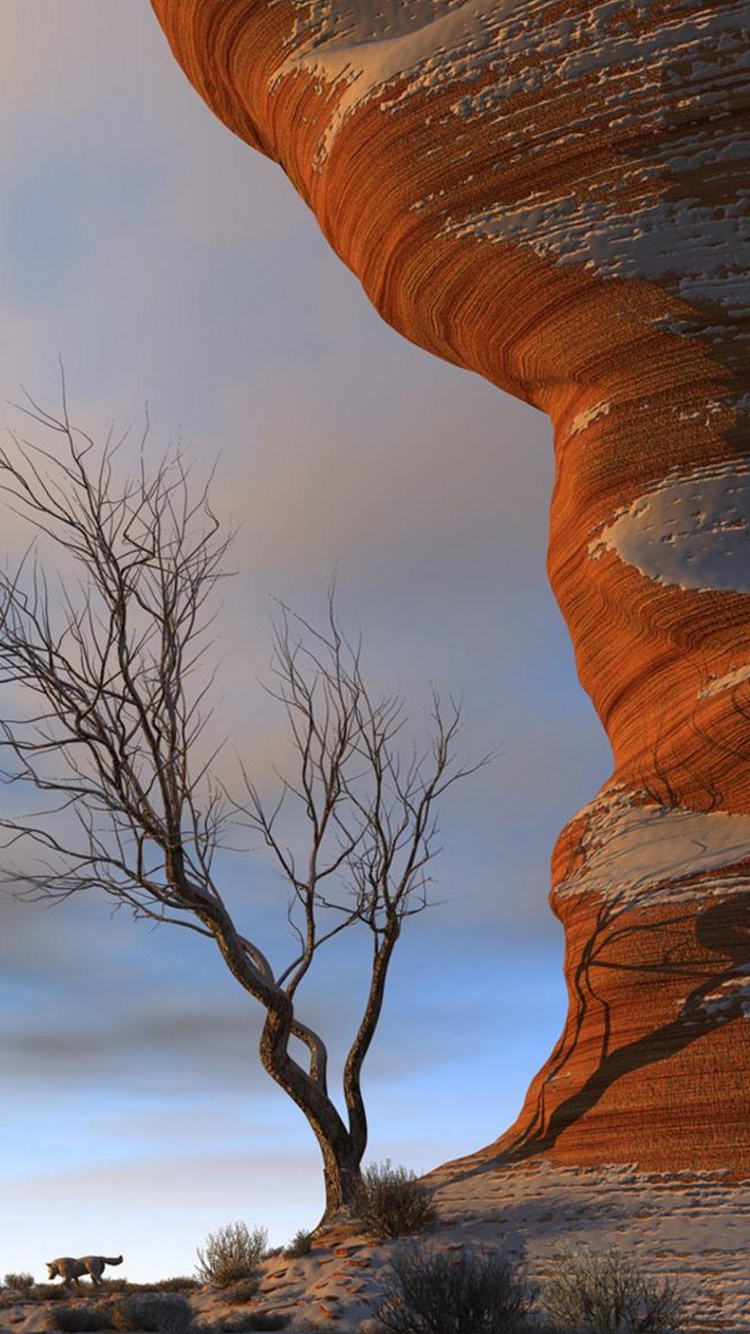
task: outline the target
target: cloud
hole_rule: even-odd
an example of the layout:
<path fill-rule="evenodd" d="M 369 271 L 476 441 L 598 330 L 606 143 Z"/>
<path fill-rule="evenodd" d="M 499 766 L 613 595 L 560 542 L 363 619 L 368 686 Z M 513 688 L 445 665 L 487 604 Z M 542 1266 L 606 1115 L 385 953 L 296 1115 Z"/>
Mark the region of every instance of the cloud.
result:
<path fill-rule="evenodd" d="M 92 1169 L 77 1167 L 75 1171 L 61 1171 L 38 1177 L 11 1178 L 6 1184 L 11 1201 L 16 1190 L 21 1190 L 26 1205 L 51 1207 L 74 1196 L 82 1206 L 97 1202 L 108 1194 L 118 1199 L 119 1207 L 145 1209 L 158 1207 L 168 1198 L 170 1210 L 186 1206 L 195 1209 L 196 1181 L 200 1181 L 202 1210 L 209 1212 L 224 1202 L 227 1190 L 243 1179 L 247 1182 L 251 1199 L 254 1185 L 268 1189 L 274 1181 L 281 1187 L 302 1176 L 312 1178 L 314 1173 L 308 1155 L 287 1148 L 282 1155 L 268 1155 L 267 1150 L 256 1153 L 206 1153 L 148 1156 L 118 1164 Z"/>
<path fill-rule="evenodd" d="M 37 1078 L 72 1085 L 84 1082 L 110 1086 L 128 1083 L 137 1072 L 141 1087 L 167 1088 L 174 1093 L 187 1082 L 191 1088 L 208 1079 L 220 1079 L 225 1084 L 248 1083 L 248 1068 L 255 1073 L 259 1020 L 251 1004 L 221 1007 L 212 1002 L 177 1011 L 181 998 L 161 995 L 154 988 L 147 1003 L 131 1005 L 127 1016 L 118 1015 L 112 1005 L 104 1005 L 105 1017 L 84 1020 L 73 1007 L 66 1020 L 55 1022 L 52 1016 L 42 1025 L 15 1027 L 3 1036 L 2 1043 L 8 1062 L 22 1079 Z"/>

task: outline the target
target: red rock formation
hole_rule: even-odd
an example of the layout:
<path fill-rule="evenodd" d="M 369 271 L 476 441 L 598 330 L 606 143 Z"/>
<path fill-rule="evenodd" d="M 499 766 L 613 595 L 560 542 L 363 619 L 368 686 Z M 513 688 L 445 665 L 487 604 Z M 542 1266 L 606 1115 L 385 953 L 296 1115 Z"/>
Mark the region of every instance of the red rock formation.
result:
<path fill-rule="evenodd" d="M 610 737 L 616 762 L 612 779 L 563 832 L 554 854 L 552 904 L 566 927 L 570 1009 L 563 1038 L 535 1081 L 517 1124 L 483 1155 L 542 1153 L 568 1162 L 635 1161 L 653 1169 L 750 1167 L 750 486 L 748 435 L 750 335 L 750 136 L 750 0 L 152 0 L 177 58 L 207 103 L 239 136 L 279 161 L 383 316 L 408 338 L 546 410 L 555 424 L 557 472 L 551 519 L 549 574 L 575 646 L 579 674 Z"/>

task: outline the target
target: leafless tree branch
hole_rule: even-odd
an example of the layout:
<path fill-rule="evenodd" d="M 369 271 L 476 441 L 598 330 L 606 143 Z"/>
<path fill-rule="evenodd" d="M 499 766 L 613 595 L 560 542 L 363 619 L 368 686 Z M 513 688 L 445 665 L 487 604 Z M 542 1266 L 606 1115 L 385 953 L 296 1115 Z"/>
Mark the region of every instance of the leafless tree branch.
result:
<path fill-rule="evenodd" d="M 432 695 L 432 740 L 423 751 L 398 749 L 406 715 L 401 695 L 373 696 L 363 676 L 361 642 L 350 642 L 340 627 L 331 587 L 326 626 L 320 631 L 281 603 L 274 623 L 271 696 L 286 713 L 296 763 L 293 777 L 281 777 L 278 797 L 267 805 L 243 763 L 244 798 L 235 800 L 211 777 L 216 750 L 200 761 L 196 745 L 208 721 L 212 676 L 200 677 L 213 617 L 210 607 L 232 536 L 224 536 L 210 502 L 208 483 L 196 486 L 179 449 L 149 472 L 145 460 L 146 424 L 135 469 L 119 481 L 126 437 L 110 433 L 102 448 L 70 422 L 63 379 L 62 413 L 56 418 L 29 398 L 25 416 L 52 435 L 55 447 L 45 448 L 17 434 L 0 451 L 0 488 L 14 512 L 53 545 L 54 559 L 43 567 L 33 541 L 12 573 L 0 571 L 0 684 L 11 699 L 34 700 L 34 709 L 0 722 L 1 778 L 11 791 L 20 786 L 36 791 L 42 804 L 35 814 L 0 817 L 5 882 L 32 899 L 63 899 L 96 887 L 140 919 L 181 926 L 213 940 L 237 982 L 266 1010 L 259 1054 L 265 1068 L 303 1111 L 318 1139 L 324 1158 L 328 1217 L 354 1205 L 368 1132 L 360 1076 L 381 1013 L 390 962 L 404 921 L 428 906 L 429 867 L 438 851 L 437 801 L 447 789 L 488 761 L 461 767 L 455 760 L 461 706 Z M 326 1043 L 295 1012 L 297 993 L 321 948 L 347 929 L 360 927 L 371 934 L 372 964 L 366 1000 L 344 1068 L 345 1122 L 328 1096 Z M 243 824 L 264 843 L 285 883 L 295 952 L 277 975 L 258 944 L 240 931 L 215 881 L 216 856 L 230 822 Z M 280 826 L 297 811 L 306 834 L 303 851 L 293 851 Z M 308 1063 L 300 1065 L 288 1049 L 291 1037 L 305 1045 Z"/>

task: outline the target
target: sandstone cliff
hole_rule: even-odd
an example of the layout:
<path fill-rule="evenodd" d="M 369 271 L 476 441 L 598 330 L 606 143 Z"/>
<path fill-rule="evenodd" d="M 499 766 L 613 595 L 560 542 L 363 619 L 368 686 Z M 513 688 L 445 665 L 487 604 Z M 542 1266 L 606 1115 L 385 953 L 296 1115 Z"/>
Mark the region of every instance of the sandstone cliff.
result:
<path fill-rule="evenodd" d="M 750 0 L 276 0 L 151 0 L 177 57 L 200 94 L 231 129 L 281 164 L 385 319 L 411 340 L 547 411 L 555 425 L 556 481 L 552 505 L 549 574 L 575 646 L 579 675 L 611 740 L 616 764 L 610 781 L 563 831 L 553 857 L 552 905 L 566 927 L 569 1012 L 563 1037 L 532 1086 L 518 1122 L 483 1156 L 543 1154 L 565 1162 L 639 1161 L 645 1168 L 750 1168 L 750 491 L 748 416 L 750 409 Z"/>

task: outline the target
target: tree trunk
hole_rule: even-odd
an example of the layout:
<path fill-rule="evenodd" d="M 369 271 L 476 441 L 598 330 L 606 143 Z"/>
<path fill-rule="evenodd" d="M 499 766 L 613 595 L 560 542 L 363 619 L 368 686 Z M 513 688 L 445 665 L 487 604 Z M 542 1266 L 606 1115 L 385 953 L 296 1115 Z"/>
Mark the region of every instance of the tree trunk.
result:
<path fill-rule="evenodd" d="M 265 1070 L 302 1111 L 318 1141 L 323 1159 L 326 1201 L 322 1223 L 327 1225 L 336 1220 L 351 1216 L 354 1211 L 357 1191 L 361 1181 L 360 1164 L 364 1145 L 356 1144 L 327 1093 L 288 1053 L 293 1009 L 285 996 L 286 1005 L 268 1013 L 261 1036 L 260 1055 Z"/>
<path fill-rule="evenodd" d="M 289 1043 L 295 1023 L 293 1001 L 273 979 L 266 964 L 267 974 L 259 972 L 243 946 L 226 912 L 215 906 L 201 908 L 200 915 L 209 928 L 230 971 L 244 989 L 265 1008 L 266 1016 L 260 1039 L 260 1058 L 264 1069 L 301 1110 L 316 1137 L 323 1157 L 326 1203 L 322 1223 L 329 1224 L 336 1219 L 352 1216 L 355 1208 L 357 1190 L 361 1181 L 360 1165 L 366 1143 L 366 1121 L 363 1105 L 348 1129 L 328 1094 L 324 1061 L 311 1057 L 311 1069 L 305 1070 L 289 1053 Z M 381 999 L 386 965 L 380 960 L 374 972 L 382 982 L 379 988 L 373 984 Z"/>
<path fill-rule="evenodd" d="M 325 1227 L 350 1218 L 356 1214 L 357 1198 L 362 1179 L 360 1165 L 360 1159 L 355 1151 L 349 1146 L 339 1144 L 335 1146 L 318 1135 L 324 1166 L 325 1196 L 325 1208 L 319 1226 Z"/>

